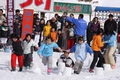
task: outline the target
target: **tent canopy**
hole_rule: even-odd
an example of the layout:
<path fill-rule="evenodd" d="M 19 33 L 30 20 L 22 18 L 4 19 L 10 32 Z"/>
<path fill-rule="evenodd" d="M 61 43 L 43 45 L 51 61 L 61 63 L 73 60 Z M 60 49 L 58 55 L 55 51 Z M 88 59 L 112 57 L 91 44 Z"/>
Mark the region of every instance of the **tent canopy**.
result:
<path fill-rule="evenodd" d="M 114 7 L 105 7 L 97 6 L 95 9 L 96 12 L 99 11 L 105 12 L 103 11 L 108 12 L 106 11 L 110 12 L 112 11 L 113 12 L 120 12 L 120 8 Z"/>

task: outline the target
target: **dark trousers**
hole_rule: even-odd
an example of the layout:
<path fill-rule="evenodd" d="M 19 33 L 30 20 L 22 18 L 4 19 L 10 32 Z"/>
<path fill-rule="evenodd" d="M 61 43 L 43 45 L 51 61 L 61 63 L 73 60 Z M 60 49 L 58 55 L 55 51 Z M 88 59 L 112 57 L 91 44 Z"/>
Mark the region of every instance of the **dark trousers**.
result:
<path fill-rule="evenodd" d="M 94 69 L 94 67 L 99 57 L 99 60 L 97 64 L 97 67 L 102 67 L 103 65 L 104 60 L 103 56 L 100 51 L 94 51 L 94 57 L 90 67 L 92 69 Z"/>
<path fill-rule="evenodd" d="M 88 31 L 87 32 L 87 42 L 90 47 L 90 42 L 91 42 L 93 37 L 95 33 Z"/>
<path fill-rule="evenodd" d="M 31 53 L 27 54 L 24 54 L 24 65 L 25 67 L 30 66 L 32 55 Z"/>

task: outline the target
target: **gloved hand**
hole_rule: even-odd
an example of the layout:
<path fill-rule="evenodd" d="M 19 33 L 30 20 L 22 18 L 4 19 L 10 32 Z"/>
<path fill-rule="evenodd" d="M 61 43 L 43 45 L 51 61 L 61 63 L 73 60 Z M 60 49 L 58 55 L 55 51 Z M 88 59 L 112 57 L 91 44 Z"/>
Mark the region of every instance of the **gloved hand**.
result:
<path fill-rule="evenodd" d="M 40 54 L 39 57 L 42 58 L 44 57 Z"/>

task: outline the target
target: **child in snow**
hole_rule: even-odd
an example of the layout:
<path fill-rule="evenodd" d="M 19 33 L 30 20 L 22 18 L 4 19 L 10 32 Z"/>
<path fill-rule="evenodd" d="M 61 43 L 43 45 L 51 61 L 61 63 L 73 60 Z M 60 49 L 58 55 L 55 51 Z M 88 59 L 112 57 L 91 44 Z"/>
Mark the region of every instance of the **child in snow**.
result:
<path fill-rule="evenodd" d="M 37 48 L 38 46 L 38 44 L 32 40 L 32 35 L 30 34 L 26 34 L 26 36 L 24 42 L 24 65 L 26 69 L 28 69 L 32 66 L 30 66 L 32 57 L 33 51 L 31 50 L 33 46 Z"/>
<path fill-rule="evenodd" d="M 57 64 L 57 67 L 60 62 L 66 63 L 65 64 L 66 67 L 72 67 L 70 68 L 74 67 L 74 62 L 69 56 L 69 52 L 64 51 L 64 54 L 61 55 L 56 64 Z"/>
<path fill-rule="evenodd" d="M 49 75 L 52 71 L 52 58 L 53 52 L 53 48 L 57 48 L 58 50 L 62 51 L 55 42 L 53 42 L 52 38 L 49 36 L 47 36 L 44 44 L 43 43 L 38 51 L 39 56 L 44 58 L 42 58 L 42 62 L 45 66 L 47 63 L 48 70 L 47 68 L 47 72 Z"/>
<path fill-rule="evenodd" d="M 114 69 L 116 65 L 115 62 L 114 56 L 113 55 L 116 49 L 117 45 L 117 34 L 114 30 L 114 29 L 110 27 L 108 28 L 107 29 L 107 33 L 104 34 L 104 39 L 103 37 L 104 42 L 106 45 L 105 59 L 105 63 L 108 64 L 110 64 L 112 69 Z"/>
<path fill-rule="evenodd" d="M 84 42 L 84 37 L 82 36 L 81 35 L 78 39 L 78 43 L 77 43 L 70 49 L 66 51 L 69 52 L 75 52 L 75 57 L 76 61 L 74 67 L 74 74 L 79 74 L 83 66 L 83 64 L 87 56 L 87 52 L 89 52 L 91 56 L 93 55 L 93 51 L 92 50 L 88 44 Z"/>
<path fill-rule="evenodd" d="M 101 53 L 101 49 L 103 46 L 102 37 L 103 29 L 99 28 L 101 29 L 98 29 L 97 33 L 93 36 L 92 45 L 92 49 L 94 53 L 94 57 L 92 62 L 90 68 L 89 72 L 93 72 L 94 67 L 99 57 L 99 60 L 97 64 L 97 67 L 101 67 L 104 65 L 102 65 L 104 60 L 103 55 Z"/>
<path fill-rule="evenodd" d="M 23 57 L 24 57 L 23 53 L 22 44 L 20 40 L 19 39 L 18 35 L 17 34 L 13 34 L 12 37 L 13 43 L 12 41 L 13 52 L 11 56 L 11 64 L 12 70 L 10 71 L 15 71 L 16 69 L 16 58 L 18 58 L 19 70 L 20 71 L 22 71 L 23 63 Z"/>

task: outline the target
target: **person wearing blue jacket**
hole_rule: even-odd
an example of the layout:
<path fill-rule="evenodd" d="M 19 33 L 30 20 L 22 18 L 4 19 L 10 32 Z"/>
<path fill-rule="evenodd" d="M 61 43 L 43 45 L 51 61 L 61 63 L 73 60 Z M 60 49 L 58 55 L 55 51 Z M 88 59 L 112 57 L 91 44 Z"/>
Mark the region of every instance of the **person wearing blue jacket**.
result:
<path fill-rule="evenodd" d="M 116 49 L 117 45 L 117 33 L 111 28 L 109 28 L 107 33 L 104 34 L 104 39 L 103 37 L 104 42 L 106 45 L 105 59 L 105 63 L 108 64 L 110 64 L 112 69 L 114 69 L 116 65 L 115 64 L 115 60 L 113 55 Z"/>
<path fill-rule="evenodd" d="M 38 51 L 38 55 L 42 58 L 42 62 L 45 66 L 47 64 L 48 69 L 47 70 L 48 76 L 52 71 L 52 61 L 53 49 L 55 48 L 59 50 L 60 51 L 62 51 L 61 48 L 59 48 L 57 44 L 54 42 L 53 41 L 51 37 L 49 36 L 46 37 L 46 42 L 42 44 Z"/>
<path fill-rule="evenodd" d="M 78 40 L 79 35 L 80 36 L 84 36 L 84 38 L 86 33 L 87 27 L 87 22 L 84 20 L 83 19 L 84 15 L 83 14 L 79 14 L 79 15 L 78 19 L 73 18 L 69 17 L 66 17 L 66 21 L 67 20 L 73 23 L 74 24 L 75 24 L 74 34 L 75 36 L 75 42 L 79 41 Z"/>
<path fill-rule="evenodd" d="M 73 52 L 75 53 L 75 57 L 76 61 L 74 67 L 74 72 L 75 74 L 79 74 L 83 66 L 83 64 L 87 57 L 87 53 L 89 52 L 91 56 L 93 56 L 93 52 L 89 45 L 88 44 L 84 42 L 84 37 L 82 36 L 81 35 L 78 39 L 78 43 L 77 43 L 70 49 L 66 51 L 70 52 L 68 51 Z"/>

